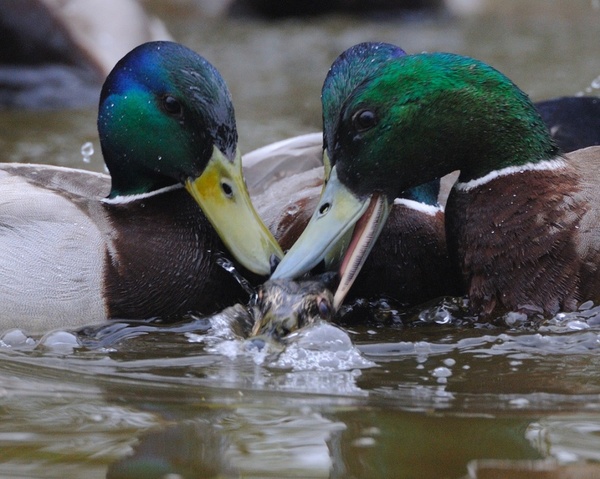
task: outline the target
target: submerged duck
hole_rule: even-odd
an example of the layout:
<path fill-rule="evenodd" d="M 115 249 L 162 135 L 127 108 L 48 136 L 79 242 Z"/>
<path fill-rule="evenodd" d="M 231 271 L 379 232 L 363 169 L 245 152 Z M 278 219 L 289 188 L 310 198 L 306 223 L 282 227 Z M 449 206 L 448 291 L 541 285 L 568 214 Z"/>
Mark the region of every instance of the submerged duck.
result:
<path fill-rule="evenodd" d="M 111 176 L 47 165 L 3 164 L 0 168 L 0 324 L 2 328 L 13 326 L 38 331 L 56 327 L 71 327 L 112 318 L 176 317 L 191 310 L 208 314 L 247 297 L 235 279 L 216 263 L 221 256 L 230 256 L 253 275 L 268 276 L 273 258 L 282 257 L 282 251 L 253 208 L 242 175 L 235 119 L 230 94 L 221 76 L 209 62 L 186 47 L 172 42 L 149 42 L 134 49 L 118 62 L 104 83 L 99 102 L 98 127 L 103 156 Z"/>
<path fill-rule="evenodd" d="M 251 301 L 248 310 L 253 322 L 251 337 L 261 337 L 266 340 L 281 340 L 291 333 L 318 320 L 331 320 L 335 313 L 333 306 L 333 295 L 330 290 L 336 279 L 335 273 L 326 273 L 319 276 L 296 281 L 288 280 L 269 280 L 260 286 Z"/>
<path fill-rule="evenodd" d="M 386 61 L 346 95 L 333 98 L 339 104 L 336 120 L 324 134 L 332 167 L 327 183 L 307 228 L 274 271 L 272 279 L 297 277 L 319 264 L 350 230 L 353 234 L 340 265 L 340 284 L 334 296 L 336 308 L 343 300 L 388 219 L 394 201 L 403 191 L 460 169 L 460 177 L 451 192 L 445 212 L 447 242 L 451 257 L 459 270 L 474 313 L 483 317 L 504 311 L 520 311 L 530 314 L 548 315 L 575 309 L 582 300 L 600 300 L 600 279 L 596 265 L 600 259 L 600 214 L 595 205 L 599 201 L 600 148 L 593 147 L 566 154 L 561 152 L 531 100 L 503 74 L 480 61 L 455 54 L 435 53 L 399 56 Z"/>

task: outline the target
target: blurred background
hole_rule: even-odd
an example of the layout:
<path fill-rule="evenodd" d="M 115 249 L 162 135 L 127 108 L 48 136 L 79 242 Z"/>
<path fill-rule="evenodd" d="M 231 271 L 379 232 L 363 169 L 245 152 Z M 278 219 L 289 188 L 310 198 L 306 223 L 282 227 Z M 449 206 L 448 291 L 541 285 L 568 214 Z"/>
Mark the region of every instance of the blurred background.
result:
<path fill-rule="evenodd" d="M 357 42 L 377 40 L 397 44 L 410 53 L 425 51 L 447 51 L 478 57 L 504 72 L 535 100 L 575 94 L 599 95 L 600 79 L 600 0 L 378 0 L 374 1 L 344 0 L 319 1 L 237 0 L 18 0 L 0 0 L 0 62 L 0 146 L 4 161 L 41 162 L 103 170 L 95 124 L 98 92 L 103 79 L 117 59 L 137 44 L 152 39 L 171 38 L 199 52 L 219 69 L 232 91 L 243 152 L 286 137 L 321 129 L 320 89 L 329 66 L 339 53 Z M 89 163 L 82 161 L 81 146 L 90 140 L 96 152 Z"/>

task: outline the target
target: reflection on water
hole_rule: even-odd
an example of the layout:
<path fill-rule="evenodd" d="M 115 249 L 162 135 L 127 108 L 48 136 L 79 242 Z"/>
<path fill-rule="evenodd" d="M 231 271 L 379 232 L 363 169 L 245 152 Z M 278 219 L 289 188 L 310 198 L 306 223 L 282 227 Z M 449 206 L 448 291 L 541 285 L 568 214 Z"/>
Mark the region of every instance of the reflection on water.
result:
<path fill-rule="evenodd" d="M 593 309 L 558 317 L 535 330 L 430 324 L 389 327 L 374 323 L 347 331 L 317 323 L 297 333 L 289 348 L 306 361 L 280 361 L 287 351 L 259 356 L 231 331 L 224 331 L 223 320 L 197 319 L 171 326 L 142 323 L 114 323 L 71 334 L 65 332 L 35 339 L 11 330 L 4 335 L 0 355 L 1 412 L 0 433 L 0 470 L 10 477 L 82 477 L 150 477 L 276 477 L 354 477 L 439 477 L 440 467 L 451 477 L 462 478 L 469 467 L 473 471 L 507 466 L 522 468 L 524 462 L 556 468 L 598 460 L 600 421 L 600 319 L 600 311 Z M 345 347 L 330 348 L 332 334 L 327 328 L 335 329 L 334 340 Z M 346 362 L 349 349 L 356 355 L 351 363 Z"/>
<path fill-rule="evenodd" d="M 600 314 L 593 307 L 538 325 L 521 325 L 516 317 L 503 318 L 504 326 L 475 327 L 446 303 L 409 317 L 387 312 L 364 326 L 354 321 L 345 331 L 316 325 L 300 334 L 283 353 L 262 356 L 225 327 L 216 332 L 209 318 L 197 318 L 172 327 L 140 323 L 121 323 L 91 328 L 77 335 L 65 331 L 34 339 L 19 331 L 0 333 L 0 478 L 145 478 L 254 477 L 351 478 L 600 477 Z M 147 2 L 148 6 L 164 18 L 175 38 L 200 52 L 219 68 L 232 90 L 243 152 L 273 141 L 320 128 L 319 91 L 328 66 L 341 51 L 359 41 L 380 40 L 398 44 L 408 51 L 445 50 L 479 57 L 508 74 L 536 100 L 588 90 L 600 72 L 600 9 L 588 0 L 557 2 L 484 1 L 478 14 L 426 18 L 420 21 L 384 22 L 341 16 L 278 22 L 206 17 L 193 1 Z M 103 170 L 95 124 L 95 110 L 60 112 L 0 112 L 0 146 L 4 161 L 32 161 Z M 91 140 L 95 151 L 84 164 L 80 147 Z"/>

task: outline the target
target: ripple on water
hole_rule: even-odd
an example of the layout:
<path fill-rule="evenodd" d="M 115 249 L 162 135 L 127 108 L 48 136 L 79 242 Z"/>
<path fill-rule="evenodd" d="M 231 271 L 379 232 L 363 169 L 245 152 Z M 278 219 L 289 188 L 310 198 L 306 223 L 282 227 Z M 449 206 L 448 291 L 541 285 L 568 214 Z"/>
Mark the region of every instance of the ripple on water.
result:
<path fill-rule="evenodd" d="M 524 321 L 518 321 L 514 314 L 505 315 L 505 327 L 496 327 L 489 325 L 485 327 L 478 323 L 465 323 L 466 317 L 460 303 L 443 301 L 420 312 L 417 321 L 412 321 L 407 325 L 403 335 L 415 339 L 407 341 L 393 341 L 375 342 L 375 337 L 369 338 L 359 346 L 361 351 L 369 357 L 376 358 L 410 356 L 415 356 L 418 362 L 422 363 L 432 356 L 446 355 L 452 351 L 490 356 L 523 354 L 541 356 L 545 355 L 586 354 L 600 350 L 600 307 L 595 307 L 590 303 L 584 303 L 578 311 L 570 313 L 561 313 L 551 319 L 536 326 Z M 440 340 L 423 340 L 432 337 Z M 428 329 L 423 330 L 424 323 Z"/>
<path fill-rule="evenodd" d="M 188 321 L 170 325 L 145 322 L 113 322 L 75 332 L 57 330 L 35 339 L 22 330 L 9 330 L 0 335 L 0 349 L 36 353 L 28 361 L 60 357 L 62 367 L 90 370 L 90 359 L 105 359 L 111 370 L 98 362 L 92 367 L 103 368 L 109 374 L 125 374 L 134 379 L 139 373 L 160 382 L 165 375 L 177 382 L 187 375 L 207 385 L 258 389 L 291 390 L 312 393 L 395 398 L 396 404 L 419 408 L 426 404 L 438 409 L 456 407 L 457 401 L 479 409 L 485 403 L 513 410 L 550 409 L 557 404 L 583 404 L 600 393 L 600 380 L 595 372 L 600 364 L 600 308 L 585 303 L 578 312 L 560 314 L 536 327 L 481 327 L 467 321 L 461 314 L 461 301 L 433 305 L 433 312 L 401 326 L 387 327 L 378 323 L 347 330 L 325 322 L 318 322 L 300 330 L 286 338 L 284 346 L 259 348 L 248 340 L 244 331 L 231 322 L 230 314 L 218 314 L 208 318 L 192 318 Z"/>

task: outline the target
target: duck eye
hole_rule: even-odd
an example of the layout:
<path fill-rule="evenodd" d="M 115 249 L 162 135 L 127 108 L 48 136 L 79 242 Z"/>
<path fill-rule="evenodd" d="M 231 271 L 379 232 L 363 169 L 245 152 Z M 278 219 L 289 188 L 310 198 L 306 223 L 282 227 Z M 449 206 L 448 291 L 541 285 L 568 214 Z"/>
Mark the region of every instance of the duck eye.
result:
<path fill-rule="evenodd" d="M 331 313 L 331 309 L 328 303 L 325 299 L 321 298 L 318 303 L 319 315 L 320 315 L 322 319 L 327 319 L 330 317 Z"/>
<path fill-rule="evenodd" d="M 182 113 L 182 107 L 179 101 L 170 95 L 165 95 L 162 99 L 162 106 L 165 111 L 169 114 L 175 116 L 180 116 Z"/>
<path fill-rule="evenodd" d="M 357 131 L 362 132 L 370 129 L 376 125 L 378 120 L 376 115 L 374 111 L 366 109 L 363 109 L 358 111 L 353 115 L 352 120 L 353 124 Z"/>

